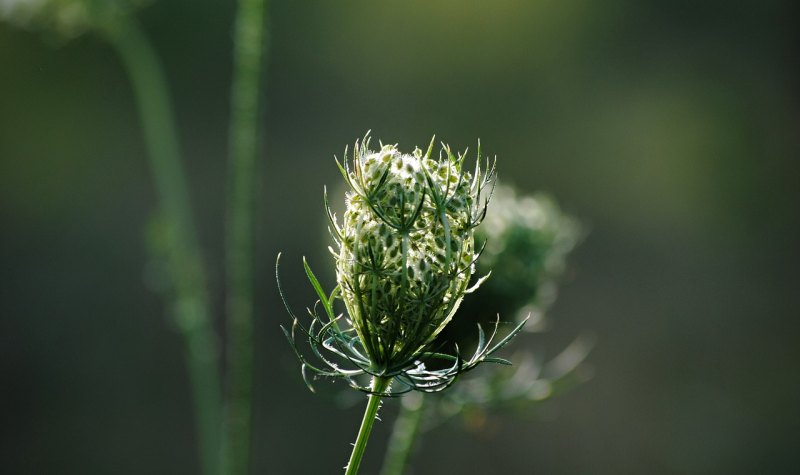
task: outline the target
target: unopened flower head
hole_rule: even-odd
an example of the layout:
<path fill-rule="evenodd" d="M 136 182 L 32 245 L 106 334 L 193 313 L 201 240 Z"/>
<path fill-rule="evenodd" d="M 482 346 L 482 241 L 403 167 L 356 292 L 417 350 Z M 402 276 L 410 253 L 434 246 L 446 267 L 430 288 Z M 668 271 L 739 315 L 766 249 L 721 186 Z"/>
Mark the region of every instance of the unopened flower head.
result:
<path fill-rule="evenodd" d="M 405 155 L 394 145 L 383 145 L 377 150 L 370 150 L 368 137 L 362 144 L 356 143 L 351 164 L 345 163 L 342 170 L 351 189 L 346 196 L 347 206 L 341 227 L 335 224 L 338 247 L 336 254 L 337 279 L 350 318 L 376 370 L 394 370 L 397 364 L 406 364 L 415 354 L 428 345 L 454 315 L 466 291 L 475 268 L 474 229 L 481 221 L 485 208 L 480 202 L 480 192 L 489 180 L 478 167 L 474 174 L 462 169 L 464 155 L 456 156 L 444 145 L 438 159 L 431 158 L 431 147 L 425 154 L 419 149 Z"/>
<path fill-rule="evenodd" d="M 489 336 L 478 325 L 478 343 L 471 356 L 464 358 L 455 346 L 431 348 L 436 337 L 454 316 L 465 294 L 475 289 L 485 280 L 485 276 L 470 285 L 479 251 L 475 250 L 474 230 L 484 218 L 491 193 L 484 192 L 494 186 L 494 164 L 487 161 L 482 169 L 479 149 L 474 172 L 464 170 L 465 153 L 454 155 L 445 144 L 436 158 L 432 157 L 433 140 L 425 153 L 418 149 L 409 154 L 403 153 L 394 145 L 381 145 L 378 150 L 371 150 L 368 136 L 361 142 L 356 142 L 351 159 L 336 163 L 349 187 L 343 219 L 339 223 L 325 198 L 331 230 L 338 248 L 331 250 L 335 257 L 337 285 L 331 293 L 326 293 L 305 260 L 305 271 L 319 298 L 319 304 L 310 309 L 311 324 L 305 327 L 292 311 L 279 284 L 279 290 L 293 322 L 291 329 L 282 328 L 301 362 L 304 379 L 313 391 L 311 375 L 343 379 L 358 390 L 395 395 L 410 391 L 437 392 L 449 387 L 458 376 L 485 362 L 511 364 L 493 355 L 522 330 L 523 321 L 496 342 L 499 318 Z M 365 376 L 374 381 L 391 381 L 398 383 L 387 391 L 364 383 Z M 298 345 L 297 331 L 312 350 L 312 358 L 307 357 Z M 337 314 L 335 303 L 344 302 L 346 314 Z"/>
<path fill-rule="evenodd" d="M 498 185 L 492 197 L 493 210 L 476 230 L 475 236 L 478 243 L 487 243 L 477 266 L 479 272 L 492 271 L 492 277 L 484 288 L 484 298 L 503 305 L 499 310 L 506 314 L 517 313 L 522 316 L 534 312 L 534 322 L 555 298 L 557 280 L 563 272 L 567 255 L 580 240 L 582 233 L 580 223 L 574 218 L 563 213 L 554 199 L 547 194 L 519 195 L 510 186 Z"/>

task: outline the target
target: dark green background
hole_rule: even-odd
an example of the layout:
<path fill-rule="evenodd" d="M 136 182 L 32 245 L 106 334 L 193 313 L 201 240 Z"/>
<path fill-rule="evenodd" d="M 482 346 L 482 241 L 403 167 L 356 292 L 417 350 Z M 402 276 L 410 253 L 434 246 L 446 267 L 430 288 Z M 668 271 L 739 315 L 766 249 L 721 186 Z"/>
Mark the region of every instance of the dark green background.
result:
<path fill-rule="evenodd" d="M 329 264 L 321 188 L 340 182 L 332 157 L 367 131 L 408 151 L 436 135 L 461 150 L 481 139 L 484 150 L 497 155 L 500 179 L 528 191 L 545 189 L 588 224 L 591 234 L 573 256 L 570 275 L 552 312 L 553 330 L 539 342 L 552 355 L 580 332 L 593 332 L 598 342 L 589 359 L 595 378 L 534 414 L 493 416 L 482 432 L 465 432 L 458 421 L 439 428 L 422 443 L 414 473 L 663 474 L 794 473 L 800 461 L 798 270 L 798 49 L 792 2 L 591 1 L 275 2 L 270 2 L 270 57 L 264 86 L 266 113 L 259 175 L 254 473 L 337 473 L 346 461 L 363 406 L 339 407 L 337 387 L 322 382 L 316 396 L 307 391 L 278 325 L 288 320 L 278 300 L 272 265 L 278 250 L 284 253 L 282 273 L 290 300 L 298 310 L 315 300 L 303 277 L 300 257 L 305 254 L 321 275 Z M 65 44 L 2 24 L 0 34 L 0 473 L 194 474 L 198 472 L 189 389 L 180 336 L 166 317 L 160 296 L 149 289 L 145 228 L 157 204 L 129 84 L 112 49 L 92 35 Z M 222 310 L 223 233 L 232 2 L 158 1 L 139 15 L 167 67 L 217 310 Z M 375 473 L 397 401 L 388 401 L 364 462 L 364 474 Z"/>

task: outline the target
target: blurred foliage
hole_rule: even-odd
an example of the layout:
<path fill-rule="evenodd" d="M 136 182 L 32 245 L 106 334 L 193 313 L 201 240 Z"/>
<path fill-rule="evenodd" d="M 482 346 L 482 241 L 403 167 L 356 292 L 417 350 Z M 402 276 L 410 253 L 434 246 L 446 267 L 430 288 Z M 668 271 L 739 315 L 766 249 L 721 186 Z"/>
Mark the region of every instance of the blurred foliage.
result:
<path fill-rule="evenodd" d="M 88 29 L 113 27 L 119 18 L 128 15 L 133 11 L 150 2 L 150 0 L 0 0 L 0 18 L 23 28 L 40 29 L 48 33 L 56 33 L 68 38 L 79 35 Z"/>
<path fill-rule="evenodd" d="M 320 440 L 351 441 L 359 408 L 333 415 L 330 402 L 306 392 L 277 326 L 284 319 L 274 282 L 274 255 L 284 250 L 284 284 L 294 303 L 314 301 L 300 264 L 303 252 L 316 269 L 329 260 L 319 229 L 321 187 L 338 179 L 330 155 L 367 130 L 402 143 L 424 143 L 433 133 L 462 150 L 479 136 L 485 149 L 498 156 L 499 179 L 525 193 L 546 189 L 591 229 L 591 237 L 575 251 L 557 302 L 548 311 L 558 323 L 536 343 L 553 356 L 584 329 L 598 335 L 591 362 L 598 371 L 589 383 L 540 408 L 544 423 L 531 424 L 515 417 L 493 418 L 472 435 L 445 425 L 419 449 L 416 473 L 608 473 L 701 474 L 794 473 L 800 413 L 796 373 L 800 359 L 797 280 L 800 228 L 797 217 L 798 126 L 796 2 L 585 1 L 409 2 L 271 2 L 271 56 L 265 88 L 267 99 L 266 155 L 274 157 L 263 188 L 257 261 L 257 331 L 254 469 L 276 473 L 335 472 L 346 445 L 333 444 L 309 457 L 301 450 L 312 426 Z M 3 473 L 196 473 L 188 383 L 177 334 L 165 331 L 161 300 L 143 283 L 143 231 L 155 201 L 130 90 L 114 54 L 88 35 L 54 49 L 34 34 L 0 24 L 0 273 L 0 373 L 4 377 L 1 463 Z M 168 70 L 189 165 L 190 181 L 211 276 L 221 275 L 222 220 L 233 4 L 205 1 L 155 1 L 139 15 Z M 384 438 L 389 424 L 377 424 L 373 438 Z M 365 471 L 380 464 L 367 453 Z"/>

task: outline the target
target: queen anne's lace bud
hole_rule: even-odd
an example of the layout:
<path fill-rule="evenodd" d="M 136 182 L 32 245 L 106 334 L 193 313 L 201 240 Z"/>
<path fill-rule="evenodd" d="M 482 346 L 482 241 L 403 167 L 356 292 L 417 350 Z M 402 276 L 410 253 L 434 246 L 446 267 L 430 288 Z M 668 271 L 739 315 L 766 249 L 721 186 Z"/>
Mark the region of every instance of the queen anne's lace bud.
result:
<path fill-rule="evenodd" d="M 483 288 L 484 301 L 492 302 L 493 309 L 509 316 L 515 313 L 522 319 L 530 313 L 539 318 L 556 296 L 556 282 L 563 272 L 567 254 L 576 246 L 582 235 L 581 226 L 576 219 L 563 213 L 554 199 L 542 192 L 531 196 L 520 196 L 509 186 L 497 185 L 492 197 L 493 211 L 475 231 L 476 243 L 485 243 L 485 248 L 477 265 L 478 272 L 492 271 L 492 277 Z"/>
<path fill-rule="evenodd" d="M 506 360 L 491 356 L 521 331 L 524 322 L 517 325 L 499 341 L 494 342 L 500 318 L 489 336 L 478 325 L 478 341 L 473 355 L 465 359 L 456 348 L 455 354 L 448 353 L 449 348 L 431 348 L 433 340 L 453 317 L 465 294 L 476 288 L 485 278 L 468 288 L 478 254 L 475 249 L 473 233 L 486 214 L 487 197 L 481 202 L 482 193 L 488 185 L 493 185 L 494 165 L 481 169 L 479 159 L 473 174 L 463 170 L 464 155 L 454 155 L 446 145 L 436 159 L 431 158 L 432 143 L 425 154 L 417 148 L 412 154 L 403 154 L 394 146 L 382 146 L 377 152 L 369 149 L 369 138 L 357 143 L 351 160 L 338 165 L 350 189 L 346 197 L 346 209 L 340 226 L 327 204 L 332 233 L 339 247 L 334 251 L 338 284 L 330 294 L 326 293 L 305 261 L 305 271 L 319 298 L 319 305 L 310 310 L 311 324 L 307 327 L 293 314 L 279 285 L 280 293 L 293 320 L 292 329 L 282 329 L 301 362 L 305 382 L 312 388 L 310 374 L 344 379 L 353 387 L 366 392 L 389 393 L 363 381 L 368 376 L 374 381 L 395 381 L 391 394 L 400 394 L 413 390 L 433 392 L 447 388 L 462 374 L 485 362 L 511 364 Z M 301 331 L 314 356 L 308 359 L 297 345 L 296 331 Z M 346 325 L 334 309 L 341 299 L 347 311 Z"/>
<path fill-rule="evenodd" d="M 475 253 L 473 231 L 482 218 L 484 209 L 479 202 L 480 191 L 486 180 L 476 168 L 476 177 L 462 169 L 463 156 L 454 156 L 445 145 L 437 161 L 417 148 L 412 154 L 403 154 L 394 145 L 383 145 L 379 151 L 370 151 L 368 138 L 362 145 L 356 144 L 351 164 L 344 164 L 343 171 L 350 186 L 342 226 L 337 228 L 339 249 L 336 255 L 337 279 L 351 320 L 376 370 L 394 370 L 431 342 L 453 316 L 465 293 L 474 270 Z"/>

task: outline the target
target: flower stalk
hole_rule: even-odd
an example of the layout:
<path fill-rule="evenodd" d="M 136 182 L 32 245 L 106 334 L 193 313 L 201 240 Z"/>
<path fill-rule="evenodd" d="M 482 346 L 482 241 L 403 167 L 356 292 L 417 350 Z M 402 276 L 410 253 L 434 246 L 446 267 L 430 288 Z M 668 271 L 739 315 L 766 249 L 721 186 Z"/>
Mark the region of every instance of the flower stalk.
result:
<path fill-rule="evenodd" d="M 382 396 L 389 387 L 392 378 L 385 378 L 374 376 L 371 387 L 372 392 L 368 397 L 368 403 L 362 421 L 354 447 L 347 465 L 345 475 L 357 475 L 374 423 L 376 419 Z"/>
<path fill-rule="evenodd" d="M 401 408 L 394 422 L 388 445 L 381 470 L 380 475 L 404 475 L 406 467 L 414 449 L 418 436 L 421 431 L 422 422 L 427 406 L 426 402 L 429 396 L 422 394 L 411 394 L 401 399 Z"/>
<path fill-rule="evenodd" d="M 163 69 L 151 43 L 132 17 L 124 16 L 100 30 L 117 52 L 130 79 L 140 116 L 151 172 L 155 181 L 163 223 L 167 223 L 166 246 L 167 263 L 174 291 L 171 303 L 175 319 L 184 338 L 193 394 L 195 418 L 199 433 L 199 450 L 203 474 L 216 474 L 219 467 L 218 453 L 221 416 L 221 388 L 219 376 L 217 337 L 212 324 L 205 271 L 192 215 L 188 189 L 185 178 L 167 83 Z"/>
<path fill-rule="evenodd" d="M 234 74 L 231 93 L 231 120 L 229 138 L 229 191 L 227 217 L 226 255 L 227 265 L 227 374 L 222 443 L 222 474 L 244 475 L 249 472 L 250 455 L 253 364 L 253 315 L 254 311 L 253 284 L 254 225 L 257 167 L 260 92 L 265 50 L 265 28 L 266 0 L 239 0 L 234 35 Z"/>

